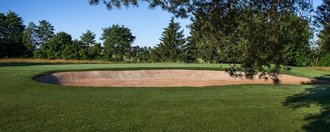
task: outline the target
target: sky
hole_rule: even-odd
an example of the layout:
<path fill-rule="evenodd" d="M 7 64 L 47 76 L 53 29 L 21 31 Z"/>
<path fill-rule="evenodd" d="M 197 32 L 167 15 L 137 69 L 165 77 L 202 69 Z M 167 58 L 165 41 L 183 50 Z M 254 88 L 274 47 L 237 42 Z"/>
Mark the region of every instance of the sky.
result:
<path fill-rule="evenodd" d="M 149 9 L 147 5 L 142 3 L 138 8 L 134 7 L 110 10 L 107 10 L 104 5 L 101 4 L 94 6 L 89 5 L 88 0 L 0 0 L 0 12 L 5 13 L 12 11 L 18 14 L 23 18 L 25 26 L 30 22 L 38 24 L 40 20 L 48 20 L 55 28 L 55 32 L 59 32 L 63 31 L 72 35 L 73 39 L 78 39 L 82 34 L 88 30 L 90 30 L 96 34 L 96 41 L 101 42 L 99 39 L 102 33 L 102 29 L 110 26 L 114 24 L 124 25 L 130 29 L 132 33 L 136 38 L 133 45 L 146 46 L 154 46 L 160 42 L 159 39 L 163 31 L 163 28 L 167 27 L 169 21 L 173 15 L 158 8 L 154 9 Z M 189 35 L 189 29 L 186 27 L 191 23 L 189 19 L 176 19 L 176 21 L 180 23 L 183 30 L 186 36 Z M 315 7 L 321 4 L 323 0 L 313 0 L 313 6 Z"/>

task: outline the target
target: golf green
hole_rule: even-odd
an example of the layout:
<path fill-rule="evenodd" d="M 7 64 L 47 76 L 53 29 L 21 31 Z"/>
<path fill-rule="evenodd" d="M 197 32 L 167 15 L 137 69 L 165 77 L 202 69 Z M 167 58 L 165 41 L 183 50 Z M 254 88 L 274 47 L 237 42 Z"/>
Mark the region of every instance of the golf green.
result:
<path fill-rule="evenodd" d="M 34 64 L 0 64 L 0 131 L 119 131 L 305 131 L 330 131 L 330 87 L 322 85 L 235 85 L 216 87 L 204 87 L 196 88 L 182 87 L 160 88 L 132 88 L 128 87 L 114 88 L 101 87 L 101 88 L 61 86 L 37 82 L 32 79 L 34 76 L 59 71 L 95 70 L 156 69 L 193 69 L 222 70 L 229 65 L 205 64 L 167 64 L 154 64 L 64 64 L 60 65 Z M 288 74 L 312 78 L 325 78 L 329 73 L 303 68 L 293 68 Z"/>

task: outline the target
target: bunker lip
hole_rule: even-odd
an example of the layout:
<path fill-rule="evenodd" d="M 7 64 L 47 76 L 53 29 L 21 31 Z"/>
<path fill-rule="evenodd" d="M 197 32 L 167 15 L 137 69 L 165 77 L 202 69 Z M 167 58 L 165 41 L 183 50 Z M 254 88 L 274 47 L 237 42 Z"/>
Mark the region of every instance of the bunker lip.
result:
<path fill-rule="evenodd" d="M 196 87 L 215 86 L 219 86 L 241 84 L 273 84 L 272 80 L 266 80 L 257 78 L 252 80 L 241 78 L 234 78 L 224 71 L 200 70 L 127 70 L 123 71 L 86 71 L 64 72 L 58 72 L 34 77 L 34 80 L 41 82 L 60 85 L 69 86 L 75 86 L 98 87 Z M 281 84 L 314 84 L 316 81 L 312 79 L 281 74 L 280 76 Z"/>

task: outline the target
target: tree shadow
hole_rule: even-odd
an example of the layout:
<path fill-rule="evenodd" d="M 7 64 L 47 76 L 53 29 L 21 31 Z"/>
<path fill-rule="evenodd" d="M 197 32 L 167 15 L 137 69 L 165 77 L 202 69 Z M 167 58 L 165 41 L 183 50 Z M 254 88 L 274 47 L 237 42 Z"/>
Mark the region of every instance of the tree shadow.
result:
<path fill-rule="evenodd" d="M 53 84 L 60 84 L 60 80 L 58 78 L 51 74 L 48 74 L 44 75 L 40 75 L 33 78 L 33 80 L 44 83 Z"/>
<path fill-rule="evenodd" d="M 315 85 L 310 88 L 305 89 L 303 92 L 287 97 L 285 101 L 283 103 L 284 106 L 294 109 L 302 108 L 306 108 L 310 107 L 314 105 L 316 105 L 321 108 L 320 109 L 319 113 L 306 115 L 304 118 L 305 121 L 307 121 L 307 124 L 303 126 L 303 129 L 307 131 L 313 132 L 317 132 L 330 131 L 330 85 Z M 325 77 L 321 77 L 323 78 L 316 78 L 314 83 L 319 83 L 325 81 L 330 81 Z"/>
<path fill-rule="evenodd" d="M 330 85 L 330 74 L 326 74 L 326 75 L 318 77 L 313 78 L 311 81 L 305 82 L 301 82 L 301 84 L 306 85 Z"/>

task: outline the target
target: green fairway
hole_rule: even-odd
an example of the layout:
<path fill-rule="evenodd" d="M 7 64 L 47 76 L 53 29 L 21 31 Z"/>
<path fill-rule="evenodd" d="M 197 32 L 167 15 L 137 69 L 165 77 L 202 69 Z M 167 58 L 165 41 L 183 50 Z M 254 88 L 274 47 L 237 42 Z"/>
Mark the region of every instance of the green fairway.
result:
<path fill-rule="evenodd" d="M 158 63 L 154 64 L 63 64 L 59 65 L 15 64 L 0 64 L 0 131 L 100 131 L 104 130 L 117 131 L 305 131 L 330 131 L 330 87 L 326 86 L 296 85 L 239 85 L 216 87 L 192 88 L 185 87 L 167 88 L 103 88 L 69 87 L 40 83 L 32 80 L 32 77 L 49 72 L 76 70 L 101 70 L 110 69 L 114 70 L 135 69 L 197 69 L 222 70 L 229 65 L 209 64 L 189 64 Z M 312 78 L 326 76 L 330 73 L 313 70 L 306 68 L 292 68 L 292 70 L 285 73 Z"/>

